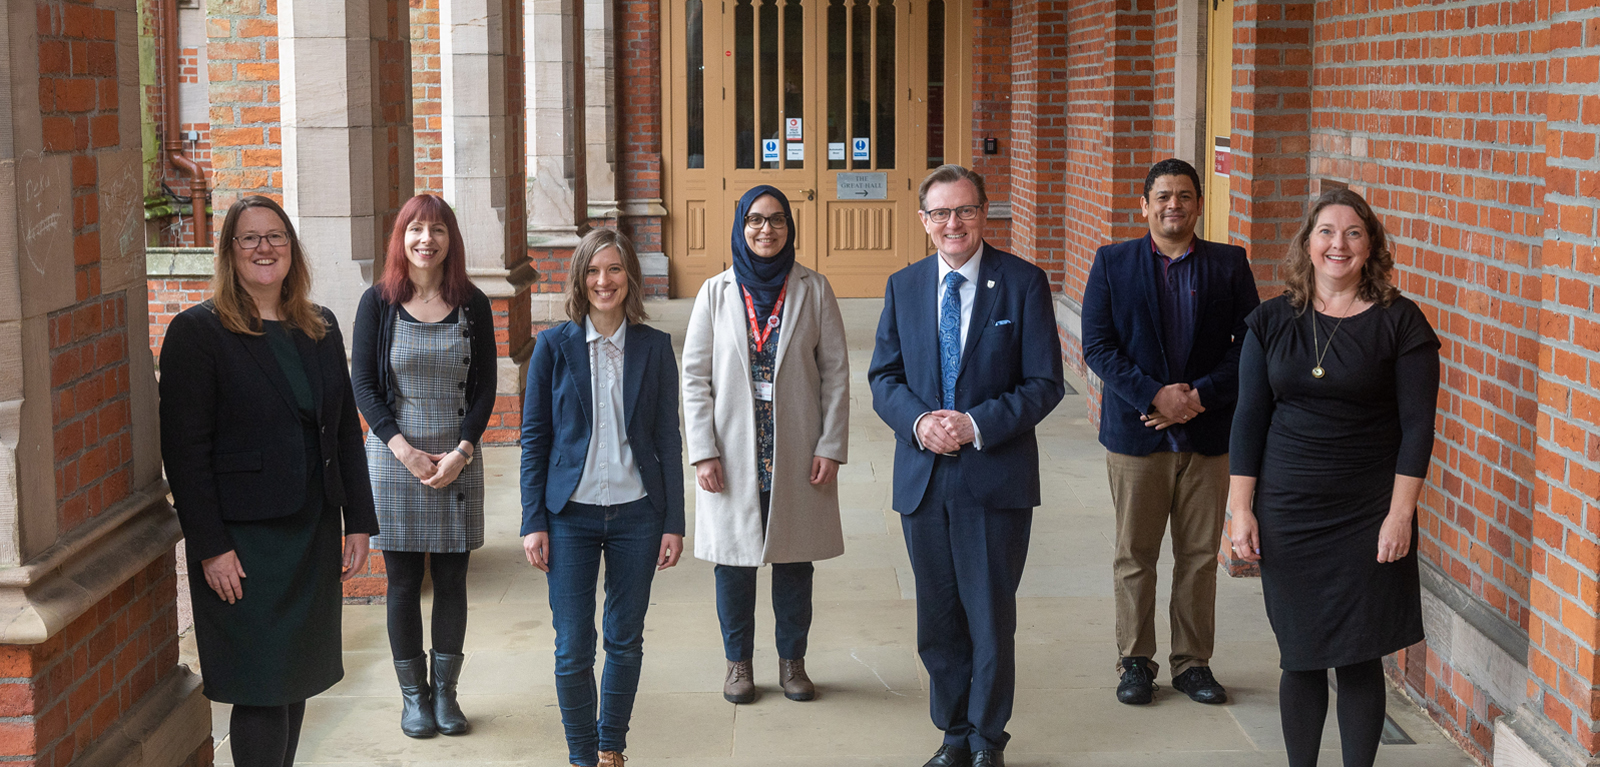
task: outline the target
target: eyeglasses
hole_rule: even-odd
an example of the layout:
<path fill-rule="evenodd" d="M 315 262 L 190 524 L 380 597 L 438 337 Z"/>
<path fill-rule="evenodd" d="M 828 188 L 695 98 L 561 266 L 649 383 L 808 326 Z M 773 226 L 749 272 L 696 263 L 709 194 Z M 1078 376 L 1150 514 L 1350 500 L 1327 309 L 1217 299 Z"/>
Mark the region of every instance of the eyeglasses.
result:
<path fill-rule="evenodd" d="M 766 216 L 759 214 L 752 213 L 744 216 L 744 223 L 747 228 L 759 229 L 768 224 L 775 230 L 782 230 L 787 228 L 789 223 L 789 217 L 783 213 L 776 213 Z"/>
<path fill-rule="evenodd" d="M 923 211 L 929 220 L 935 223 L 944 223 L 950 220 L 952 213 L 961 220 L 966 221 L 976 220 L 983 211 L 982 205 L 967 205 L 954 208 L 945 208 Z"/>
<path fill-rule="evenodd" d="M 233 238 L 242 250 L 253 250 L 258 248 L 264 240 L 268 245 L 275 247 L 285 246 L 290 240 L 284 232 L 275 232 L 262 236 L 253 234 Z"/>

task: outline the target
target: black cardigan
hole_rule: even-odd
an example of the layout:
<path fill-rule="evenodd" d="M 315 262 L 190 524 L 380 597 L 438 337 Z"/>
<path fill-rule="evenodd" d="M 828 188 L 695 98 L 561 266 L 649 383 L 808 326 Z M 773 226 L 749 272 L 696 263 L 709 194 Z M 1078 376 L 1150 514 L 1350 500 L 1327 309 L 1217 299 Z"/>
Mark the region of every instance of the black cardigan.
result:
<path fill-rule="evenodd" d="M 291 516 L 304 506 L 308 482 L 301 415 L 289 385 L 265 337 L 228 332 L 208 301 L 178 314 L 167 328 L 161 354 L 160 397 L 161 451 L 189 557 L 202 561 L 234 549 L 223 522 L 257 521 Z M 329 331 L 318 343 L 301 333 L 292 333 L 315 397 L 323 463 L 325 505 L 342 508 L 345 533 L 379 533 L 359 421 L 350 387 L 342 337 L 333 313 L 321 310 Z"/>
<path fill-rule="evenodd" d="M 351 377 L 355 392 L 355 400 L 370 429 L 385 444 L 400 432 L 392 409 L 394 394 L 389 356 L 400 305 L 385 301 L 375 286 L 365 292 L 359 303 L 353 331 Z M 470 299 L 460 310 L 464 311 L 471 335 L 471 360 L 466 385 L 467 407 L 461 422 L 459 439 L 474 444 L 479 442 L 492 414 L 495 400 L 497 356 L 491 307 L 488 297 L 477 287 L 469 285 Z"/>

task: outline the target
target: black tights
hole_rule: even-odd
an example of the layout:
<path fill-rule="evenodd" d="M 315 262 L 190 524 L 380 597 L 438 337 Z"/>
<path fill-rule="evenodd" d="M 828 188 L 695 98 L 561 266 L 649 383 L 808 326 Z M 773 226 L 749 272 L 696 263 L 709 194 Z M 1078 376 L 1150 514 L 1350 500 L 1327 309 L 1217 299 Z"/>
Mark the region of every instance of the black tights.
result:
<path fill-rule="evenodd" d="M 305 711 L 305 701 L 282 706 L 256 706 L 234 705 L 231 712 L 229 736 L 234 763 L 238 767 L 289 767 L 293 765 Z"/>
<path fill-rule="evenodd" d="M 1375 760 L 1385 720 L 1386 690 L 1381 658 L 1336 668 L 1338 688 L 1337 711 L 1344 767 L 1371 767 Z M 1290 767 L 1316 767 L 1324 725 L 1327 715 L 1329 691 L 1326 670 L 1300 671 L 1284 670 L 1280 681 L 1280 713 Z"/>
<path fill-rule="evenodd" d="M 394 660 L 407 661 L 423 655 L 421 588 L 425 572 L 432 572 L 433 598 L 431 634 L 435 651 L 446 654 L 461 654 L 463 649 L 468 607 L 466 582 L 470 552 L 440 553 L 385 551 L 383 555 L 388 576 L 387 599 L 387 628 Z"/>

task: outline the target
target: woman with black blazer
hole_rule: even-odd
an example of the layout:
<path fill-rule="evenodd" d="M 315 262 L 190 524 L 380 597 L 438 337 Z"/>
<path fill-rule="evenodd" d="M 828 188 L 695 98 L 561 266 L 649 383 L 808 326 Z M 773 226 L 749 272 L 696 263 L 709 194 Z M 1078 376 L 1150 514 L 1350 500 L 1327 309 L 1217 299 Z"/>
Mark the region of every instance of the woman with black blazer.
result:
<path fill-rule="evenodd" d="M 621 767 L 642 660 L 643 628 L 654 573 L 678 563 L 685 531 L 681 439 L 678 422 L 678 373 L 669 335 L 644 324 L 641 268 L 630 240 L 616 230 L 598 229 L 585 236 L 573 254 L 568 276 L 567 321 L 540 334 L 533 352 L 527 382 L 522 440 L 523 541 L 528 563 L 548 574 L 548 591 L 556 637 L 555 665 L 556 687 L 572 765 Z M 605 645 L 607 658 L 597 706 L 595 678 L 595 591 L 602 558 L 606 570 Z"/>
<path fill-rule="evenodd" d="M 366 452 L 382 533 L 371 544 L 383 552 L 387 576 L 387 623 L 391 649 L 402 695 L 402 732 L 416 738 L 467 733 L 469 725 L 458 704 L 455 686 L 465 659 L 463 650 L 467 615 L 467 571 L 470 552 L 484 545 L 484 473 L 473 458 L 494 406 L 496 351 L 489 299 L 468 280 L 463 239 L 452 209 L 439 197 L 425 194 L 415 196 L 401 208 L 391 233 L 383 276 L 361 298 L 354 326 L 352 374 L 356 400 L 369 425 Z M 432 649 L 424 656 L 420 592 L 425 572 L 432 575 Z"/>
<path fill-rule="evenodd" d="M 253 196 L 240 199 L 228 210 L 218 241 L 212 299 L 175 317 L 167 330 L 161 355 L 160 404 L 163 461 L 186 542 L 188 572 L 203 574 L 206 587 L 191 590 L 199 655 L 209 699 L 232 704 L 230 735 L 234 763 L 243 767 L 286 767 L 293 763 L 306 701 L 341 680 L 341 582 L 365 567 L 370 536 L 378 530 L 341 334 L 332 313 L 309 302 L 310 272 L 294 230 L 283 210 L 269 198 Z"/>

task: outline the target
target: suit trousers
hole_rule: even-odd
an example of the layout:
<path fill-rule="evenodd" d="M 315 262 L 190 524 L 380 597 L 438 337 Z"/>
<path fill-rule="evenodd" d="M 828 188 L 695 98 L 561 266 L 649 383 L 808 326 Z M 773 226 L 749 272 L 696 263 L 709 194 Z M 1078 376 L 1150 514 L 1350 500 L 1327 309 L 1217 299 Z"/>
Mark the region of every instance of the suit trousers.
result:
<path fill-rule="evenodd" d="M 1028 549 L 1033 509 L 987 509 L 970 493 L 961 476 L 958 456 L 938 456 L 924 498 L 916 510 L 901 519 L 916 582 L 918 653 L 930 676 L 930 714 L 935 725 L 944 732 L 944 743 L 974 750 L 1003 749 L 1010 737 L 1004 729 L 1012 714 L 1015 683 L 1016 592 L 1023 572 Z"/>
<path fill-rule="evenodd" d="M 1120 657 L 1154 657 L 1156 650 L 1155 608 L 1157 597 L 1157 569 L 1164 535 L 1170 519 L 1174 560 L 1169 613 L 1171 627 L 1170 672 L 1174 677 L 1195 666 L 1207 666 L 1212 655 L 1215 635 L 1216 575 L 1229 478 L 1228 455 L 1208 456 L 1191 452 L 1158 452 L 1145 456 L 1107 453 L 1107 466 L 1116 520 L 1116 547 L 1114 559 L 1114 585 L 1117 645 Z"/>

